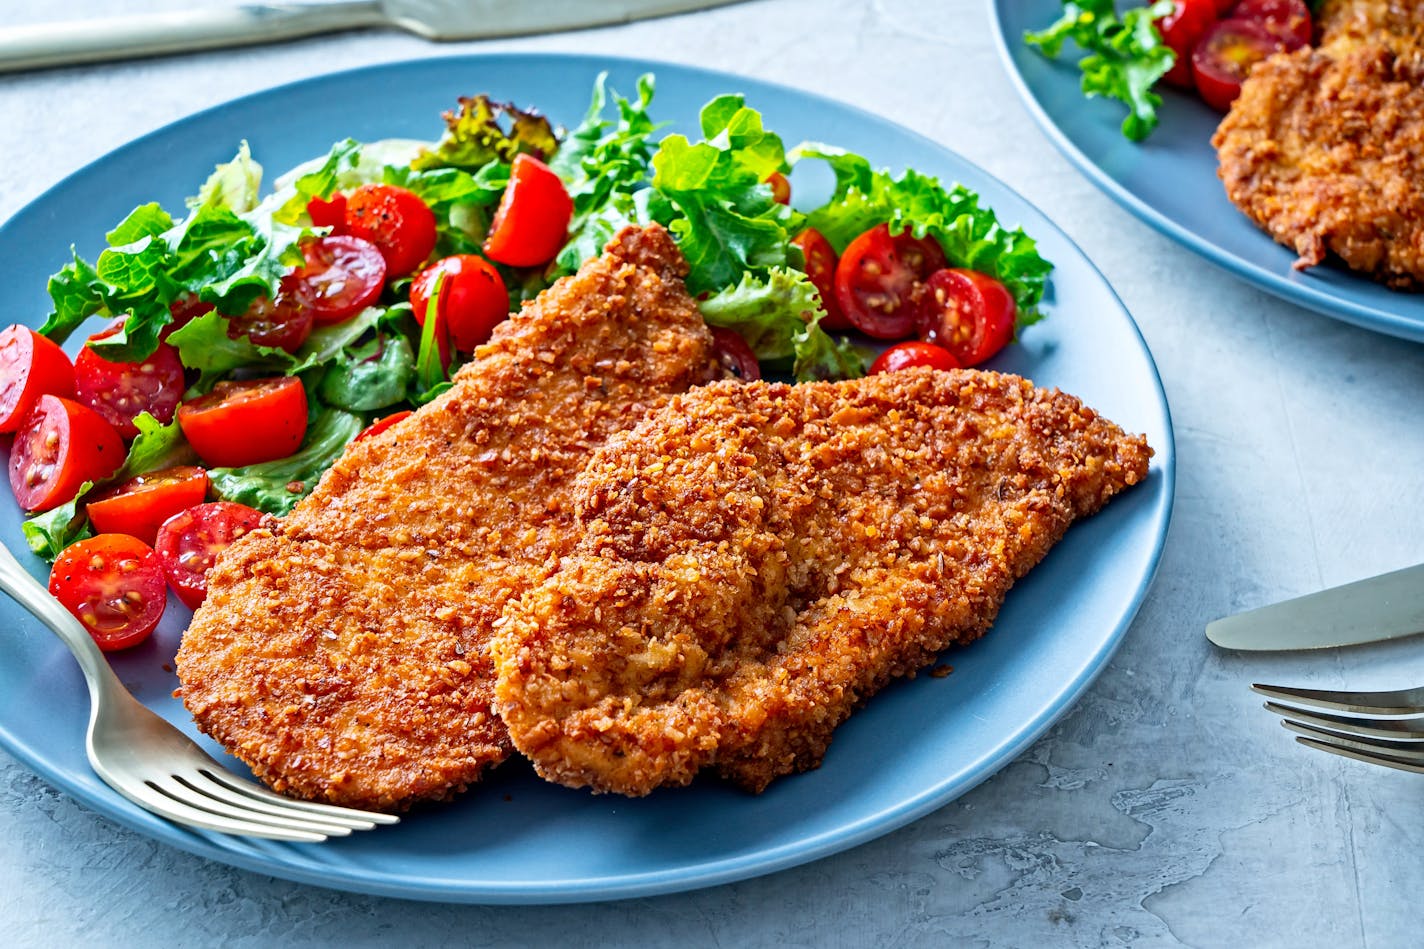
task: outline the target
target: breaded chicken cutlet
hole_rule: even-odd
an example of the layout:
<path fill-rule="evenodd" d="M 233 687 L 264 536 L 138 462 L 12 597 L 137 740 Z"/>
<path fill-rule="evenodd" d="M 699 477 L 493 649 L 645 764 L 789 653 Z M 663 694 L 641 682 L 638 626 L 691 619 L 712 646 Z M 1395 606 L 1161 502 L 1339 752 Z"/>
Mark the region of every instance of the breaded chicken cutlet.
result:
<path fill-rule="evenodd" d="M 1037 388 L 1019 377 L 984 372 L 911 370 L 843 382 L 796 385 L 718 383 L 689 392 L 599 449 L 575 483 L 580 541 L 555 574 L 507 608 L 494 637 L 497 706 L 516 746 L 547 780 L 636 796 L 660 786 L 685 784 L 706 767 L 756 792 L 778 776 L 818 766 L 837 726 L 893 677 L 912 675 L 948 646 L 971 642 L 988 630 L 1010 586 L 1039 561 L 1070 525 L 1147 475 L 1151 449 L 1069 396 Z"/>
<path fill-rule="evenodd" d="M 183 699 L 198 724 L 276 790 L 316 800 L 384 811 L 453 795 L 510 754 L 509 735 L 492 709 L 493 674 L 485 648 L 491 624 L 504 605 L 540 579 L 574 541 L 570 484 L 590 453 L 613 433 L 632 425 L 668 395 L 722 376 L 704 323 L 681 282 L 687 266 L 665 230 L 627 230 L 575 275 L 560 281 L 504 323 L 456 376 L 451 391 L 385 432 L 353 444 L 306 500 L 276 526 L 255 531 L 228 548 L 209 575 L 209 594 L 184 637 L 176 660 Z"/>
<path fill-rule="evenodd" d="M 1396 55 L 1407 58 L 1418 54 L 1424 46 L 1424 7 L 1416 0 L 1324 0 L 1316 17 L 1319 36 L 1318 48 L 1331 55 L 1341 56 L 1363 45 L 1385 45 Z"/>
<path fill-rule="evenodd" d="M 1213 138 L 1220 162 L 1219 172 L 1230 200 L 1277 241 L 1297 252 L 1296 269 L 1317 265 L 1335 254 L 1345 265 L 1399 290 L 1424 288 L 1424 62 L 1418 43 L 1424 31 L 1424 5 L 1383 0 L 1330 3 L 1322 12 L 1320 47 L 1278 54 L 1255 66 Z"/>

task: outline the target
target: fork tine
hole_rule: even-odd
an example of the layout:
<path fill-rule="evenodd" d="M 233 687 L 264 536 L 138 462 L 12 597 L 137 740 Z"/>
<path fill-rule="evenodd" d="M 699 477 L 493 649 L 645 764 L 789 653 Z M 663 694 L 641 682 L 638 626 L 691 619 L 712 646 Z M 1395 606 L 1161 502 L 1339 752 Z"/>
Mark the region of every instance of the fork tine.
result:
<path fill-rule="evenodd" d="M 305 829 L 286 829 L 263 823 L 235 819 L 194 807 L 156 788 L 141 784 L 120 784 L 109 782 L 117 791 L 137 805 L 176 822 L 223 833 L 295 842 L 320 842 L 326 840 L 329 835 Z"/>
<path fill-rule="evenodd" d="M 352 831 L 351 827 L 264 814 L 256 811 L 239 810 L 234 814 L 234 808 L 223 801 L 195 790 L 180 778 L 172 774 L 149 778 L 145 783 L 151 789 L 189 808 L 222 818 L 242 821 L 254 825 L 303 833 L 315 834 L 324 837 L 349 835 Z"/>
<path fill-rule="evenodd" d="M 353 830 L 368 830 L 376 828 L 376 823 L 365 819 L 337 818 L 322 816 L 258 799 L 232 789 L 206 772 L 200 771 L 185 775 L 175 775 L 174 779 L 197 794 L 209 799 L 217 806 L 230 810 L 234 809 L 254 819 L 273 817 L 309 825 L 315 831 L 345 834 Z M 198 801 L 200 806 L 208 806 Z"/>
<path fill-rule="evenodd" d="M 1387 754 L 1354 748 L 1343 742 L 1337 743 L 1333 741 L 1299 735 L 1295 740 L 1305 746 L 1362 762 L 1414 773 L 1424 773 L 1424 763 Z"/>
<path fill-rule="evenodd" d="M 1424 725 L 1424 719 L 1378 719 L 1341 716 L 1284 706 L 1273 702 L 1268 702 L 1263 704 L 1267 710 L 1301 722 L 1351 736 L 1365 736 L 1406 741 L 1411 740 L 1424 741 L 1424 727 L 1411 727 Z"/>
<path fill-rule="evenodd" d="M 397 815 L 361 810 L 285 797 L 257 784 L 238 778 L 225 770 L 201 768 L 200 772 L 210 779 L 244 796 L 307 814 L 316 818 L 355 823 L 375 825 L 393 825 L 401 822 Z"/>
<path fill-rule="evenodd" d="M 1424 743 L 1383 739 L 1336 731 L 1290 720 L 1283 720 L 1281 724 L 1287 729 L 1311 739 L 1336 745 L 1369 754 L 1383 755 L 1424 765 Z"/>
<path fill-rule="evenodd" d="M 1401 715 L 1424 714 L 1424 688 L 1370 692 L 1346 692 L 1285 687 L 1257 683 L 1250 686 L 1253 690 L 1266 696 L 1313 707 L 1372 714 Z"/>

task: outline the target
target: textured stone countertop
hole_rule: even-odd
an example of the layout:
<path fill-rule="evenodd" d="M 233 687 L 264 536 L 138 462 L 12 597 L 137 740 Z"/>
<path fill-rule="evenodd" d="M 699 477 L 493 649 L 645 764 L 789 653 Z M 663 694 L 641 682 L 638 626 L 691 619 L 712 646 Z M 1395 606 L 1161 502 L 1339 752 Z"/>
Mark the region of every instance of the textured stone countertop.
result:
<path fill-rule="evenodd" d="M 1424 682 L 1424 643 L 1416 641 L 1317 655 L 1238 657 L 1213 650 L 1201 630 L 1214 617 L 1424 560 L 1423 348 L 1304 311 L 1249 287 L 1136 221 L 1075 171 L 1032 122 L 995 54 L 984 0 L 761 0 L 701 14 L 570 34 L 438 48 L 400 33 L 362 33 L 261 48 L 0 78 L 0 219 L 7 218 L 61 177 L 135 136 L 235 96 L 327 70 L 454 51 L 551 50 L 640 55 L 716 67 L 819 92 L 879 113 L 948 145 L 1016 188 L 1064 228 L 1106 275 L 1138 322 L 1160 368 L 1176 425 L 1179 479 L 1173 520 L 1158 575 L 1119 653 L 1079 703 L 1021 758 L 963 797 L 911 825 L 838 855 L 758 879 L 685 894 L 601 904 L 526 908 L 435 905 L 327 891 L 205 861 L 131 832 L 87 810 L 0 751 L 0 945 L 662 945 L 799 946 L 1398 946 L 1418 943 L 1417 893 L 1424 889 L 1424 778 L 1310 752 L 1294 744 L 1246 687 L 1253 679 L 1377 688 Z M 53 6 L 5 0 L 5 25 L 44 18 L 224 5 L 218 0 L 76 0 Z"/>

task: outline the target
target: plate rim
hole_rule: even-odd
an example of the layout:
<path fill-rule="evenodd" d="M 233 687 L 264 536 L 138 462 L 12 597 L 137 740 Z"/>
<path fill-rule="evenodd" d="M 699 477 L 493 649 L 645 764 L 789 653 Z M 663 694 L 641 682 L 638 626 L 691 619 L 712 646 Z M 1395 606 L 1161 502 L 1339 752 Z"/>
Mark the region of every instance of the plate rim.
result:
<path fill-rule="evenodd" d="M 1080 668 L 1032 718 L 1019 723 L 1009 738 L 965 766 L 959 777 L 942 781 L 891 807 L 819 834 L 762 850 L 706 862 L 549 886 L 529 881 L 484 882 L 473 888 L 440 878 L 347 876 L 335 879 L 328 868 L 310 868 L 254 853 L 224 848 L 204 833 L 170 824 L 129 803 L 90 774 L 72 775 L 51 763 L 0 721 L 0 747 L 71 798 L 127 828 L 197 856 L 260 873 L 329 889 L 413 900 L 487 905 L 579 903 L 677 893 L 748 879 L 818 860 L 886 835 L 952 802 L 1007 766 L 1075 705 L 1118 649 L 1142 605 L 1161 564 L 1175 499 L 1176 449 L 1170 408 L 1157 364 L 1136 321 L 1104 275 L 1071 237 L 1034 204 L 981 166 L 951 148 L 910 127 L 833 98 L 776 81 L 650 57 L 613 56 L 552 50 L 460 53 L 382 61 L 344 69 L 326 71 L 270 86 L 182 115 L 105 152 L 48 187 L 0 223 L 0 235 L 37 212 L 54 195 L 115 156 L 172 133 L 175 128 L 244 103 L 351 76 L 395 72 L 438 65 L 489 64 L 514 60 L 547 60 L 599 69 L 666 70 L 720 82 L 742 82 L 801 100 L 808 100 L 889 127 L 966 165 L 1038 215 L 1076 255 L 1116 305 L 1145 362 L 1161 419 L 1163 442 L 1156 445 L 1147 484 L 1159 478 L 1158 497 L 1145 509 L 1155 525 L 1145 570 L 1126 597 L 1125 607 L 1093 653 L 1076 657 Z"/>
<path fill-rule="evenodd" d="M 995 47 L 1021 102 L 1050 143 L 1101 191 L 1143 223 L 1236 277 L 1276 297 L 1325 316 L 1412 342 L 1424 342 L 1424 321 L 1412 319 L 1288 280 L 1265 266 L 1219 248 L 1190 229 L 1174 221 L 1120 184 L 1071 140 L 1045 108 L 1019 68 L 1001 14 L 1001 4 L 1015 0 L 987 0 Z M 1366 280 L 1361 276 L 1350 274 L 1353 279 Z"/>

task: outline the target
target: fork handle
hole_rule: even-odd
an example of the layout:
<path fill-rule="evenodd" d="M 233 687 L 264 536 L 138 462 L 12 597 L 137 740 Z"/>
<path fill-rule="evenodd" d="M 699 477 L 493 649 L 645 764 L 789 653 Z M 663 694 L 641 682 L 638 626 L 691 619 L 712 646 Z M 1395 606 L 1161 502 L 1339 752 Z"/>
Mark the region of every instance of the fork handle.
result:
<path fill-rule="evenodd" d="M 329 32 L 390 25 L 379 0 L 354 0 L 327 4 L 250 5 L 223 10 L 197 10 L 109 19 L 28 25 L 0 30 L 0 73 L 294 39 Z"/>
<path fill-rule="evenodd" d="M 97 713 L 101 692 L 114 690 L 125 691 L 109 663 L 85 628 L 35 579 L 29 574 L 5 545 L 0 543 L 0 589 L 35 616 L 67 645 L 78 663 L 90 690 L 91 710 Z"/>

